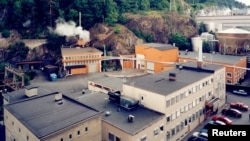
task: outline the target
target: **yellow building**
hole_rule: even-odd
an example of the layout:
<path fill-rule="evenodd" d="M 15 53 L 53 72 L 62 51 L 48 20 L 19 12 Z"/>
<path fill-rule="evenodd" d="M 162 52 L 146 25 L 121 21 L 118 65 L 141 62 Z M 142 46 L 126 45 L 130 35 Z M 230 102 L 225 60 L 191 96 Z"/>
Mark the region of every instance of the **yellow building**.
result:
<path fill-rule="evenodd" d="M 166 71 L 159 73 L 136 78 L 123 84 L 123 94 L 127 96 L 132 97 L 139 100 L 140 105 L 146 108 L 148 108 L 161 113 L 165 115 L 164 130 L 163 134 L 166 138 L 163 140 L 172 141 L 177 141 L 182 139 L 191 131 L 201 123 L 206 117 L 206 115 L 216 110 L 225 104 L 225 97 L 226 93 L 225 86 L 225 67 L 218 65 L 211 64 L 203 65 L 203 62 L 197 62 L 197 64 L 192 62 L 186 62 L 188 63 L 183 63 L 181 67 L 172 70 Z M 154 134 L 145 132 L 145 136 L 150 138 Z M 213 106 L 208 107 L 204 106 L 208 103 Z"/>
<path fill-rule="evenodd" d="M 7 104 L 4 107 L 4 124 L 6 128 L 6 141 L 65 141 L 69 140 L 80 141 L 101 141 L 102 137 L 101 136 L 102 131 L 101 126 L 101 112 L 89 107 L 74 100 L 58 92 L 45 95 L 36 95 L 37 90 L 33 88 L 34 89 L 27 89 L 25 95 L 31 97 L 28 99 L 19 101 Z"/>
<path fill-rule="evenodd" d="M 68 75 L 90 73 L 97 72 L 101 72 L 101 62 L 102 56 L 101 58 L 102 52 L 95 48 L 91 47 L 87 47 L 81 48 L 82 47 L 77 47 L 75 48 L 61 48 L 62 57 L 63 67 L 64 65 L 64 70 L 66 70 Z"/>
<path fill-rule="evenodd" d="M 246 71 L 247 65 L 247 57 L 245 56 L 241 56 L 225 55 L 218 53 L 202 53 L 204 63 L 207 64 L 216 64 L 225 66 L 225 71 L 226 76 L 225 78 L 226 84 L 233 85 L 237 84 L 238 83 L 244 79 L 247 73 L 247 69 Z M 183 62 L 196 62 L 198 57 L 198 52 L 188 52 L 180 51 L 178 62 L 181 64 Z"/>
<path fill-rule="evenodd" d="M 140 69 L 144 70 L 149 73 L 157 73 L 162 71 L 165 70 L 171 69 L 173 65 L 169 65 L 169 63 L 177 62 L 178 60 L 178 48 L 174 46 L 167 44 L 150 43 L 146 43 L 146 44 L 137 45 L 135 46 L 136 62 L 136 68 L 140 70 Z"/>

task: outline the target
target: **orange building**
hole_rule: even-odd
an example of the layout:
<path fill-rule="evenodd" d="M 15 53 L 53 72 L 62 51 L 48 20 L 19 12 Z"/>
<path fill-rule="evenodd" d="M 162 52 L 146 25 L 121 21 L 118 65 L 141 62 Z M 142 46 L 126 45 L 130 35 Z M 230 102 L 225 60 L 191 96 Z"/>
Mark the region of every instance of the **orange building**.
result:
<path fill-rule="evenodd" d="M 119 55 L 120 57 L 120 63 L 122 67 L 122 69 L 134 69 L 135 67 L 135 55 L 133 54 L 129 55 Z"/>
<path fill-rule="evenodd" d="M 173 63 L 178 61 L 178 48 L 172 45 L 168 44 L 150 43 L 147 43 L 145 44 L 136 45 L 135 47 L 136 59 L 136 68 L 144 70 L 149 73 L 156 73 L 160 72 L 164 70 L 169 70 L 167 69 L 173 68 Z"/>
<path fill-rule="evenodd" d="M 83 48 L 78 47 L 76 48 L 61 48 L 62 57 L 63 67 L 64 65 L 64 70 L 67 71 L 67 75 L 80 74 L 96 72 L 101 72 L 101 66 L 102 52 L 95 48 L 91 47 L 87 47 Z"/>
<path fill-rule="evenodd" d="M 202 53 L 203 58 L 203 62 L 206 64 L 217 64 L 225 66 L 225 78 L 226 84 L 233 85 L 237 84 L 238 83 L 245 78 L 245 77 L 247 73 L 246 67 L 247 69 L 247 57 L 245 56 L 241 56 L 225 55 L 218 53 Z M 198 52 L 188 52 L 180 51 L 179 59 L 178 62 L 197 62 L 198 54 Z"/>

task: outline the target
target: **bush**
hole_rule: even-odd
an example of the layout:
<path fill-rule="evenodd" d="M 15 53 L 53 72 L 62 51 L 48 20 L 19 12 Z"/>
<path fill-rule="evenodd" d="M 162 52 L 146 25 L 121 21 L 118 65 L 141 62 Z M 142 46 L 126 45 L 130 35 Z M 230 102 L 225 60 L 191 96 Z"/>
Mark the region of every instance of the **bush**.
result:
<path fill-rule="evenodd" d="M 2 31 L 2 37 L 6 38 L 10 37 L 10 31 L 6 29 Z"/>

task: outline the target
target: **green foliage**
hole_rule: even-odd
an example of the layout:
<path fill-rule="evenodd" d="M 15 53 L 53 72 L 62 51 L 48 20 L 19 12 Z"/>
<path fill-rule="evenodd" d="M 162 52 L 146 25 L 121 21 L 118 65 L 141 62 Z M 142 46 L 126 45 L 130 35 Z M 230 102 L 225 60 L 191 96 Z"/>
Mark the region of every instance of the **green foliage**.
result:
<path fill-rule="evenodd" d="M 10 45 L 8 49 L 7 58 L 8 60 L 13 58 L 17 58 L 15 59 L 21 61 L 21 60 L 25 60 L 27 55 L 29 51 L 29 48 L 27 46 L 26 47 L 24 43 L 19 41 L 20 42 L 16 42 L 14 45 Z"/>
<path fill-rule="evenodd" d="M 65 42 L 65 37 L 59 36 L 56 34 L 50 34 L 47 39 L 47 43 L 48 49 L 54 52 L 58 55 L 62 54 L 61 53 L 61 48 L 62 46 Z"/>
<path fill-rule="evenodd" d="M 191 46 L 190 48 L 190 43 L 184 35 L 180 33 L 175 33 L 171 34 L 169 41 L 169 43 L 174 44 L 181 50 L 186 50 L 186 49 L 190 50 Z"/>
<path fill-rule="evenodd" d="M 205 41 L 203 41 L 203 52 L 208 53 L 210 53 L 211 49 L 209 42 Z"/>
<path fill-rule="evenodd" d="M 7 65 L 3 62 L 0 62 L 0 72 L 4 71 L 5 69 L 5 65 Z"/>
<path fill-rule="evenodd" d="M 207 32 L 206 26 L 202 21 L 199 25 L 199 29 L 198 30 L 199 34 L 204 33 L 202 32 Z"/>
<path fill-rule="evenodd" d="M 130 29 L 136 36 L 142 39 L 147 42 L 153 42 L 154 40 L 153 35 L 151 34 L 146 34 L 137 29 Z"/>
<path fill-rule="evenodd" d="M 114 33 L 117 34 L 121 33 L 121 30 L 119 26 L 115 26 L 114 29 Z"/>
<path fill-rule="evenodd" d="M 10 31 L 6 29 L 2 31 L 2 37 L 6 38 L 10 37 Z"/>

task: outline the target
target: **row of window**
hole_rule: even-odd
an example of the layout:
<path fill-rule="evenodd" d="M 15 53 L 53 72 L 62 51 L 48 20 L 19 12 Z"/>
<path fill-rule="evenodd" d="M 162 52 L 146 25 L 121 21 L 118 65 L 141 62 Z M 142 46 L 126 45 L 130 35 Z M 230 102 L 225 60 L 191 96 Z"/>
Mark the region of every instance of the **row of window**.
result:
<path fill-rule="evenodd" d="M 100 62 L 97 60 L 86 60 L 88 61 L 83 61 L 69 62 L 65 62 L 64 65 L 66 66 L 79 65 L 93 64 L 97 64 Z"/>
<path fill-rule="evenodd" d="M 73 135 L 71 134 L 69 134 L 68 139 L 65 140 L 71 139 L 69 140 L 73 139 Z M 78 136 L 82 135 L 81 134 L 81 130 L 78 130 L 76 134 Z M 85 127 L 84 132 L 85 130 L 85 134 L 88 133 L 88 127 Z M 21 134 L 21 130 L 22 131 L 20 127 L 18 129 L 19 134 L 20 132 Z M 27 141 L 29 140 L 29 135 L 27 135 L 26 138 Z M 13 120 L 12 123 L 13 127 L 15 124 Z M 60 141 L 64 141 L 64 138 L 61 138 Z M 8 116 L 6 116 L 6 119 L 8 119 Z M 13 138 L 12 136 L 9 138 Z M 14 139 L 14 140 L 15 140 L 16 139 Z"/>
<path fill-rule="evenodd" d="M 75 60 L 82 59 L 95 58 L 99 58 L 102 56 L 98 55 L 85 55 L 83 56 L 69 56 L 63 57 L 65 61 L 66 60 Z"/>
<path fill-rule="evenodd" d="M 169 114 L 166 118 L 166 123 L 168 124 L 169 122 L 174 120 L 178 118 L 181 114 L 186 112 L 190 110 L 199 104 L 200 102 L 205 101 L 205 96 L 207 100 L 208 96 L 211 96 L 211 92 L 210 92 L 206 94 L 205 94 L 194 100 L 190 103 L 186 105 L 185 105 L 178 109 L 170 115 Z"/>
<path fill-rule="evenodd" d="M 196 86 L 191 88 L 186 91 L 185 91 L 178 95 L 173 97 L 172 98 L 167 100 L 166 102 L 166 106 L 167 108 L 176 103 L 177 103 L 187 97 L 188 97 L 188 95 L 192 94 L 200 90 L 206 86 L 210 85 L 211 83 L 212 85 L 213 80 L 212 78 L 209 82 L 209 80 L 204 82 L 201 84 L 196 85 Z"/>
<path fill-rule="evenodd" d="M 234 72 L 234 77 L 241 76 L 241 75 L 246 73 L 246 70 L 242 69 L 238 70 L 240 71 Z M 227 72 L 226 75 L 227 78 L 232 78 L 232 72 Z"/>
<path fill-rule="evenodd" d="M 179 132 L 185 128 L 183 127 L 185 127 L 189 124 L 190 124 L 196 120 L 197 119 L 204 114 L 205 114 L 205 108 L 201 108 L 201 109 L 197 111 L 183 120 L 183 121 L 180 122 L 175 126 L 170 129 L 170 131 L 167 131 L 167 139 L 169 139 L 175 135 L 179 133 L 177 132 Z"/>
<path fill-rule="evenodd" d="M 67 139 L 65 139 L 66 140 L 73 140 L 73 134 L 69 134 Z M 78 130 L 76 134 L 76 136 L 80 136 L 81 134 L 81 130 Z M 84 131 L 86 135 L 87 132 L 88 134 L 88 129 L 89 131 L 88 127 L 85 127 Z M 61 138 L 60 141 L 64 141 L 64 140 L 64 138 Z"/>

